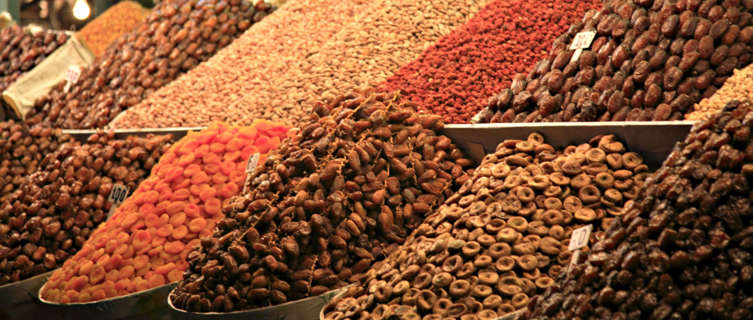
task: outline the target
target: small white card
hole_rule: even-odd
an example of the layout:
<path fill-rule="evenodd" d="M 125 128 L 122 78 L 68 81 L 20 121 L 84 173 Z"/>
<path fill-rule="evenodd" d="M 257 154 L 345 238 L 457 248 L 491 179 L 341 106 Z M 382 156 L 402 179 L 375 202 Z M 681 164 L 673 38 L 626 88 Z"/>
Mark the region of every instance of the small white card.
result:
<path fill-rule="evenodd" d="M 595 37 L 596 33 L 595 31 L 582 31 L 577 34 L 570 47 L 570 50 L 585 49 L 589 48 L 592 42 Z"/>
<path fill-rule="evenodd" d="M 111 192 L 108 197 L 108 200 L 111 204 L 111 208 L 108 214 L 108 218 L 113 214 L 118 206 L 128 197 L 129 188 L 121 184 L 115 184 L 112 188 Z"/>
<path fill-rule="evenodd" d="M 568 249 L 571 251 L 577 250 L 587 246 L 588 244 L 591 232 L 592 232 L 593 226 L 589 224 L 583 227 L 574 230 L 571 236 Z"/>
<path fill-rule="evenodd" d="M 66 70 L 65 77 L 66 81 L 67 81 L 64 89 L 67 93 L 71 86 L 77 82 L 80 77 L 81 73 L 81 67 L 79 66 L 71 66 Z"/>

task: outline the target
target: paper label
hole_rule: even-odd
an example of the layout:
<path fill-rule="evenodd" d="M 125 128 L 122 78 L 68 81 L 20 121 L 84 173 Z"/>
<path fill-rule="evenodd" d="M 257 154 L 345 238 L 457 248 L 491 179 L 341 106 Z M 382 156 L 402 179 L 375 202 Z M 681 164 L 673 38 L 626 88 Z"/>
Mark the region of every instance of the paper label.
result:
<path fill-rule="evenodd" d="M 70 66 L 66 71 L 65 76 L 66 82 L 65 89 L 63 89 L 67 92 L 70 88 L 71 86 L 77 82 L 80 77 L 81 73 L 81 67 L 79 66 Z"/>
<path fill-rule="evenodd" d="M 596 31 L 582 31 L 577 34 L 570 47 L 570 50 L 585 49 L 589 48 L 596 34 Z"/>
<path fill-rule="evenodd" d="M 110 215 L 112 215 L 119 205 L 128 197 L 129 188 L 121 184 L 115 184 L 112 188 L 111 192 L 108 197 L 108 200 L 111 204 L 111 208 L 108 214 L 108 219 Z"/>
<path fill-rule="evenodd" d="M 592 225 L 588 225 L 574 230 L 571 236 L 568 249 L 571 251 L 577 250 L 587 246 L 589 241 L 590 235 L 593 228 Z"/>
<path fill-rule="evenodd" d="M 572 56 L 570 60 L 570 64 L 571 63 L 578 61 L 579 58 L 583 51 L 583 49 L 576 49 Z"/>

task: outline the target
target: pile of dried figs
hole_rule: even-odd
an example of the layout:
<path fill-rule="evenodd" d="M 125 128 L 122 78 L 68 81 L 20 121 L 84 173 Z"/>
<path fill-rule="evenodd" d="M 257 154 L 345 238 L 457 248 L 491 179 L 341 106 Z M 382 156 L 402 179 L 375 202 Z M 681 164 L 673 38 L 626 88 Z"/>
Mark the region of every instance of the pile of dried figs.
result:
<path fill-rule="evenodd" d="M 650 177 L 634 203 L 625 207 L 623 216 L 607 230 L 604 239 L 596 244 L 587 260 L 575 267 L 570 277 L 560 279 L 551 290 L 532 302 L 524 319 L 749 319 L 753 316 L 753 254 L 753 212 L 750 186 L 753 181 L 753 149 L 751 131 L 753 124 L 753 106 L 747 102 L 731 101 L 723 112 L 695 125 L 687 139 L 678 144 L 663 166 Z"/>
<path fill-rule="evenodd" d="M 469 181 L 421 224 L 398 250 L 366 272 L 366 277 L 324 307 L 324 320 L 397 318 L 404 319 L 492 319 L 525 307 L 531 298 L 544 292 L 561 275 L 567 272 L 572 255 L 569 245 L 575 229 L 591 227 L 595 232 L 584 235 L 583 244 L 594 243 L 606 227 L 621 212 L 619 208 L 636 198 L 638 187 L 646 179 L 648 168 L 637 153 L 627 151 L 623 144 L 610 135 L 597 137 L 582 145 L 557 148 L 545 143 L 543 135 L 534 132 L 525 140 L 507 140 L 499 144 L 495 152 L 488 155 Z"/>

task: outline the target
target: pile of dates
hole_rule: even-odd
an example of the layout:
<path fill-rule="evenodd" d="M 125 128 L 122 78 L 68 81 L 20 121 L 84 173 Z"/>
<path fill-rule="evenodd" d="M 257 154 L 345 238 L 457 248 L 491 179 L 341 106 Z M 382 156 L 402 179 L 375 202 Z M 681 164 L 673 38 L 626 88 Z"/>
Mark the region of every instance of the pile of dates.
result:
<path fill-rule="evenodd" d="M 650 177 L 634 203 L 625 207 L 624 214 L 605 233 L 605 238 L 596 244 L 587 259 L 574 268 L 570 277 L 560 279 L 552 289 L 532 302 L 523 319 L 753 319 L 753 212 L 751 205 L 751 184 L 753 180 L 753 152 L 751 132 L 753 125 L 753 105 L 732 100 L 724 112 L 696 125 L 684 142 L 679 143 L 660 169 Z"/>
<path fill-rule="evenodd" d="M 21 27 L 15 25 L 0 31 L 0 94 L 11 85 L 22 75 L 26 72 L 31 70 L 59 47 L 63 45 L 69 38 L 65 33 L 48 31 L 44 30 L 33 34 L 29 34 L 24 32 Z"/>
<path fill-rule="evenodd" d="M 89 137 L 86 143 L 81 144 L 76 141 L 65 142 L 55 152 L 48 155 L 41 161 L 37 171 L 29 175 L 0 205 L 0 285 L 25 279 L 60 267 L 65 260 L 79 250 L 95 228 L 106 219 L 112 206 L 109 197 L 114 185 L 122 185 L 133 191 L 149 174 L 151 169 L 170 145 L 171 136 L 129 137 L 125 139 L 116 139 L 113 133 L 98 132 Z"/>
<path fill-rule="evenodd" d="M 368 93 L 339 96 L 327 105 L 318 105 L 296 138 L 284 141 L 279 149 L 271 152 L 261 168 L 252 175 L 246 187 L 248 191 L 223 208 L 226 217 L 220 221 L 214 237 L 202 239 L 201 249 L 188 254 L 189 268 L 170 298 L 179 309 L 197 312 L 226 312 L 278 304 L 324 293 L 361 279 L 373 263 L 389 255 L 423 219 L 457 190 L 470 177 L 465 169 L 473 165 L 448 137 L 436 133 L 443 127 L 440 116 L 416 113 L 413 106 L 399 103 L 397 95 Z"/>
<path fill-rule="evenodd" d="M 150 13 L 141 27 L 121 37 L 109 47 L 104 55 L 96 59 L 91 66 L 83 70 L 78 81 L 67 90 L 65 80 L 55 86 L 48 95 L 37 100 L 33 109 L 27 117 L 28 123 L 61 128 L 102 128 L 119 113 L 137 104 L 150 94 L 212 56 L 239 36 L 253 24 L 269 14 L 274 9 L 260 0 L 255 6 L 249 0 L 176 0 L 160 2 Z"/>
<path fill-rule="evenodd" d="M 45 155 L 53 153 L 60 145 L 71 141 L 71 137 L 63 134 L 58 130 L 46 128 L 30 128 L 24 124 L 9 120 L 0 123 L 0 202 L 4 200 L 15 190 L 19 189 L 24 182 L 26 177 L 37 170 Z"/>
<path fill-rule="evenodd" d="M 567 33 L 556 40 L 548 57 L 536 64 L 528 75 L 520 74 L 514 77 L 511 87 L 491 98 L 488 107 L 475 117 L 476 122 L 494 122 L 680 120 L 703 98 L 711 96 L 736 69 L 747 66 L 753 58 L 753 1 L 747 0 L 608 0 L 601 11 L 588 12 L 582 21 L 571 26 Z M 571 45 L 579 32 L 596 32 L 593 42 L 577 56 Z"/>
<path fill-rule="evenodd" d="M 590 143 L 559 149 L 545 143 L 542 135 L 534 133 L 525 140 L 507 140 L 498 145 L 496 152 L 488 155 L 469 181 L 421 224 L 398 250 L 366 272 L 366 277 L 324 307 L 324 320 L 359 319 L 493 319 L 525 307 L 532 297 L 543 293 L 562 274 L 566 274 L 572 254 L 568 247 L 574 229 L 590 225 L 595 230 L 586 241 L 594 244 L 626 202 L 634 201 L 639 187 L 648 175 L 647 167 L 636 153 L 626 151 L 624 145 L 610 136 L 595 137 Z"/>

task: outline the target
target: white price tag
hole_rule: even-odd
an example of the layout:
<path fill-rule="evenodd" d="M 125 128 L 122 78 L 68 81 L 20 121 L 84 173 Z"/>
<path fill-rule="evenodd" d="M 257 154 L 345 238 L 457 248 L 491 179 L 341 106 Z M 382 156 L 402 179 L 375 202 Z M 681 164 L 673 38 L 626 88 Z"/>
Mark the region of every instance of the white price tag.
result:
<path fill-rule="evenodd" d="M 589 48 L 596 34 L 596 31 L 582 31 L 577 34 L 570 47 L 570 50 L 585 49 Z"/>
<path fill-rule="evenodd" d="M 571 251 L 577 250 L 587 246 L 589 241 L 590 235 L 593 228 L 592 225 L 588 225 L 574 230 L 571 236 L 568 249 Z"/>
<path fill-rule="evenodd" d="M 108 217 L 113 214 L 117 207 L 128 197 L 129 188 L 121 184 L 115 184 L 112 188 L 111 192 L 108 197 L 108 200 L 111 204 L 111 208 L 109 214 L 108 212 Z"/>
<path fill-rule="evenodd" d="M 81 67 L 79 66 L 70 66 L 66 71 L 65 76 L 66 82 L 65 89 L 63 89 L 67 92 L 70 88 L 71 86 L 77 82 L 80 77 L 81 73 Z"/>
<path fill-rule="evenodd" d="M 576 49 L 572 56 L 570 60 L 570 64 L 571 63 L 578 61 L 579 58 L 583 51 L 583 49 L 579 49 L 581 48 L 577 49 Z"/>

